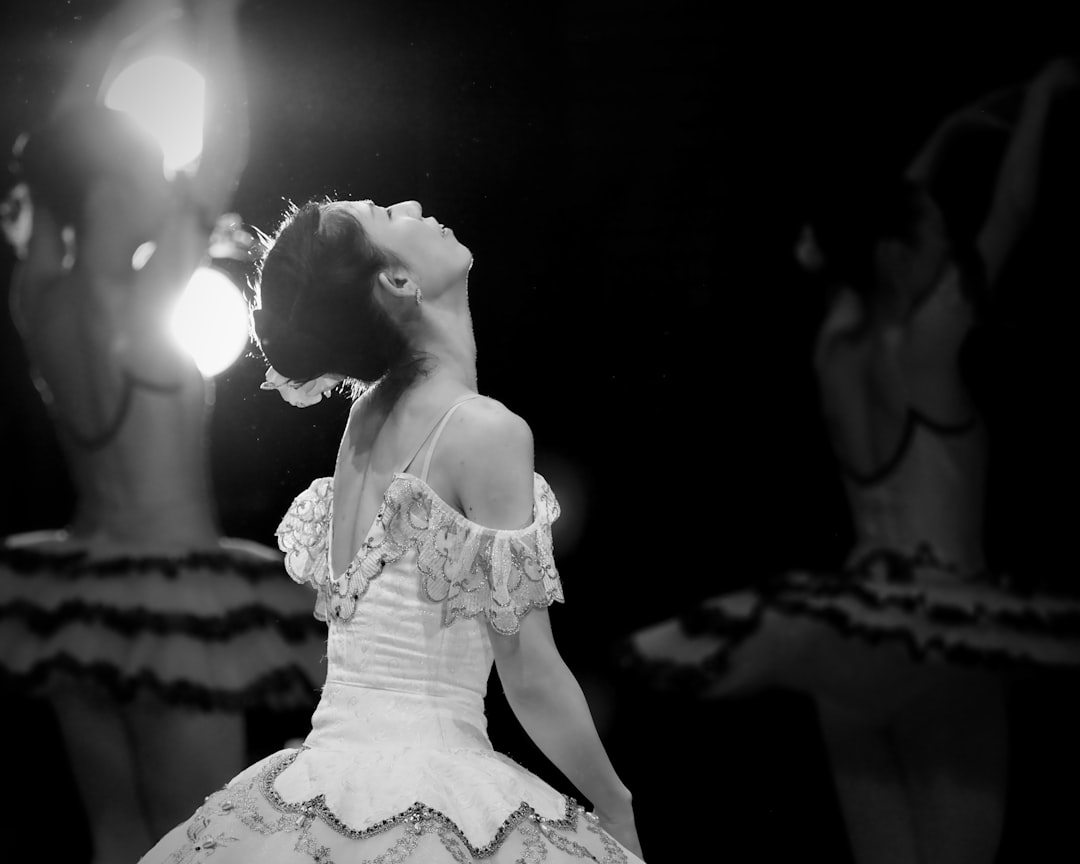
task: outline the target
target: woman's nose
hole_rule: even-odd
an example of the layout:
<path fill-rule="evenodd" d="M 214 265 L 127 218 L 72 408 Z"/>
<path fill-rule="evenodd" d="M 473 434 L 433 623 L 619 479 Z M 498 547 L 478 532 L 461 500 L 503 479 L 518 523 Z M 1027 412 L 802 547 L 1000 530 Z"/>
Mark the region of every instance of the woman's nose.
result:
<path fill-rule="evenodd" d="M 408 200 L 396 205 L 394 209 L 401 208 L 405 210 L 410 215 L 417 219 L 422 218 L 423 213 L 422 206 L 418 201 L 412 200 Z"/>

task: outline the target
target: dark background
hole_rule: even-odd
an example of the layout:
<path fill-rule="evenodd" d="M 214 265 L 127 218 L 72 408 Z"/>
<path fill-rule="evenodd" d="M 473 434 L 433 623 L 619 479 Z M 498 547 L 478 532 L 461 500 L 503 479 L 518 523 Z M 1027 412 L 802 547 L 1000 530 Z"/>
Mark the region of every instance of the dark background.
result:
<path fill-rule="evenodd" d="M 798 852 L 841 863 L 848 854 L 812 712 L 802 699 L 779 694 L 710 707 L 643 693 L 611 672 L 606 651 L 618 637 L 715 592 L 787 567 L 836 565 L 850 537 L 844 504 L 818 414 L 808 355 L 822 301 L 796 270 L 790 251 L 802 217 L 841 179 L 879 170 L 900 172 L 943 115 L 988 90 L 1031 77 L 1048 58 L 1080 48 L 1065 20 L 1032 12 L 968 18 L 913 8 L 858 16 L 684 3 L 454 3 L 250 0 L 242 14 L 253 133 L 252 155 L 234 207 L 249 224 L 272 231 L 287 203 L 324 195 L 419 201 L 474 251 L 471 281 L 480 388 L 529 420 L 537 442 L 537 469 L 550 479 L 564 507 L 555 542 L 568 602 L 552 616 L 563 654 L 583 680 L 617 768 L 635 794 L 639 830 L 648 860 L 781 861 Z M 1057 499 L 1075 487 L 1070 402 L 1076 273 L 1075 112 L 1061 111 L 1052 124 L 1040 210 L 1002 287 L 1003 313 L 981 339 L 975 365 L 994 439 L 989 540 L 994 563 L 1029 581 L 1073 582 L 1071 508 Z M 340 397 L 300 412 L 258 389 L 263 362 L 246 356 L 217 379 L 212 464 L 225 531 L 268 543 L 282 511 L 313 476 L 329 474 L 348 404 Z M 1027 682 L 1014 693 L 1014 774 L 1003 861 L 1057 860 L 1077 797 L 1054 782 L 1077 769 L 1075 680 Z M 2 533 L 61 525 L 71 508 L 70 487 L 9 320 L 3 319 L 3 446 L 7 459 L 0 515 Z M 7 3 L 0 15 L 0 132 L 7 143 L 41 114 L 79 41 L 108 2 Z M 41 707 L 6 695 L 0 733 L 26 757 L 10 767 L 1 820 L 27 841 L 63 819 L 72 861 L 86 855 L 85 831 L 50 714 Z M 562 789 L 568 786 L 517 729 L 494 685 L 490 728 L 494 742 Z M 304 732 L 306 717 L 251 716 L 253 759 Z M 6 284 L 13 259 L 5 248 L 0 266 Z"/>

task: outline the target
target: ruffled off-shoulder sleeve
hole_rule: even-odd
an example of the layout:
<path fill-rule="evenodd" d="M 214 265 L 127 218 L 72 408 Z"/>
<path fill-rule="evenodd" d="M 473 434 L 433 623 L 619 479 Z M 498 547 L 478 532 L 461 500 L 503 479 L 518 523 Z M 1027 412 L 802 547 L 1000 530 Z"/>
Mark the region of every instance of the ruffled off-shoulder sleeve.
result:
<path fill-rule="evenodd" d="M 317 619 L 327 621 L 326 606 L 327 586 L 330 574 L 327 549 L 332 497 L 332 478 L 318 478 L 305 491 L 295 498 L 275 532 L 279 547 L 285 556 L 285 568 L 290 577 L 299 584 L 310 584 L 318 593 L 314 614 Z"/>
<path fill-rule="evenodd" d="M 519 631 L 521 619 L 531 610 L 564 601 L 562 586 L 554 561 L 551 526 L 561 511 L 553 492 L 542 476 L 534 475 L 534 507 L 532 523 L 525 528 L 513 530 L 490 529 L 470 521 L 419 486 L 388 502 L 392 511 L 386 521 L 388 532 L 397 542 L 415 545 L 423 590 L 429 600 L 443 605 L 443 624 L 448 625 L 460 617 L 484 616 L 496 631 L 507 636 Z"/>

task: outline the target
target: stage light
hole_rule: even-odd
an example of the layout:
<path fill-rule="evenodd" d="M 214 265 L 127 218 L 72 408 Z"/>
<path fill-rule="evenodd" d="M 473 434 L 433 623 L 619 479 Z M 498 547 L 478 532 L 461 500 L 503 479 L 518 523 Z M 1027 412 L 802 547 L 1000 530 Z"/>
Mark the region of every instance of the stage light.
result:
<path fill-rule="evenodd" d="M 193 163 L 202 152 L 205 97 L 205 78 L 185 62 L 166 56 L 150 56 L 134 62 L 119 73 L 108 89 L 105 100 L 106 107 L 128 113 L 158 141 L 164 152 L 164 165 L 167 172 L 173 173 Z"/>
<path fill-rule="evenodd" d="M 228 276 L 220 270 L 209 267 L 200 267 L 195 271 L 178 302 L 171 319 L 171 333 L 178 343 L 194 360 L 204 377 L 213 377 L 228 368 L 242 353 L 248 342 L 248 309 L 242 293 Z"/>

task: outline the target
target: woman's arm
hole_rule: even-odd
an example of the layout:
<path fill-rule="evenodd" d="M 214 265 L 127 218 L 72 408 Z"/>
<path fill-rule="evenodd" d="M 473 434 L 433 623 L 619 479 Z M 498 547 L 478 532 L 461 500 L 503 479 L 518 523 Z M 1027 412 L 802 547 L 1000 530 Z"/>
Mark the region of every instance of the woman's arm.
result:
<path fill-rule="evenodd" d="M 521 725 L 543 753 L 591 802 L 604 827 L 624 845 L 640 857 L 641 852 L 633 817 L 631 793 L 618 777 L 607 755 L 595 726 L 588 704 L 577 680 L 563 660 L 555 644 L 547 609 L 537 609 L 524 616 L 518 634 L 509 637 L 492 632 L 496 666 L 508 702 Z"/>
<path fill-rule="evenodd" d="M 206 81 L 205 111 L 202 154 L 192 181 L 192 193 L 204 215 L 207 234 L 229 201 L 246 164 L 249 144 L 246 90 L 237 26 L 237 15 L 241 0 L 147 0 L 123 0 L 103 17 L 83 46 L 52 107 L 52 119 L 83 105 L 102 104 L 107 86 L 141 48 L 147 36 L 159 30 L 182 52 L 185 41 L 191 39 L 195 61 Z M 190 16 L 191 28 L 186 27 L 185 15 Z"/>
<path fill-rule="evenodd" d="M 507 699 L 517 719 L 538 747 L 593 805 L 605 828 L 619 841 L 640 856 L 640 849 L 634 826 L 630 792 L 617 776 L 599 737 L 582 690 L 555 645 L 547 609 L 533 609 L 523 619 L 518 633 L 508 636 L 491 631 L 497 670 Z M 459 428 L 446 437 L 460 443 L 450 456 L 455 467 L 455 491 L 468 518 L 489 527 L 511 529 L 527 526 L 533 519 L 533 440 L 528 424 L 496 402 L 475 400 L 463 405 L 456 418 Z"/>
<path fill-rule="evenodd" d="M 40 121 L 43 128 L 71 111 L 100 103 L 110 70 L 125 42 L 139 29 L 176 15 L 177 0 L 122 0 L 104 15 L 83 42 L 53 101 Z M 71 262 L 71 234 L 45 207 L 35 205 L 25 184 L 19 184 L 5 203 L 5 231 L 20 260 L 12 282 L 11 306 L 18 321 L 25 322 L 34 315 L 38 290 L 65 273 Z"/>
<path fill-rule="evenodd" d="M 195 37 L 201 49 L 195 63 L 201 66 L 206 82 L 206 105 L 203 130 L 203 148 L 193 176 L 176 179 L 183 189 L 175 195 L 172 211 L 155 240 L 155 252 L 138 277 L 139 288 L 129 311 L 130 351 L 138 355 L 138 362 L 165 375 L 172 366 L 171 352 L 162 351 L 162 330 L 169 310 L 198 266 L 208 259 L 210 237 L 235 192 L 248 154 L 248 122 L 244 80 L 237 33 L 237 11 L 243 0 L 200 0 L 193 12 Z"/>
<path fill-rule="evenodd" d="M 938 170 L 942 155 L 951 139 L 966 130 L 975 128 L 1010 129 L 1014 124 L 1024 92 L 1024 85 L 1011 85 L 987 94 L 976 101 L 953 112 L 940 122 L 916 156 L 909 165 L 905 173 L 906 178 L 923 186 L 929 186 Z"/>
<path fill-rule="evenodd" d="M 226 208 L 235 192 L 247 161 L 249 150 L 249 125 L 246 81 L 238 31 L 238 10 L 244 0 L 200 0 L 195 11 L 195 37 L 199 47 L 200 61 L 206 81 L 206 104 L 204 120 L 203 149 L 192 184 L 192 195 L 204 218 L 204 224 L 211 227 Z"/>
<path fill-rule="evenodd" d="M 101 103 L 104 97 L 104 88 L 116 70 L 116 63 L 125 43 L 135 38 L 141 30 L 179 16 L 179 0 L 120 0 L 99 22 L 79 50 L 78 57 L 68 73 L 50 109 L 49 119 L 54 120 L 77 108 Z"/>
<path fill-rule="evenodd" d="M 975 243 L 984 263 L 987 285 L 993 286 L 1019 235 L 1029 222 L 1037 197 L 1045 129 L 1050 112 L 1059 93 L 1075 86 L 1077 79 L 1076 66 L 1067 58 L 1057 58 L 1048 64 L 1028 86 L 1024 96 L 1018 121 L 999 169 L 989 213 Z"/>

